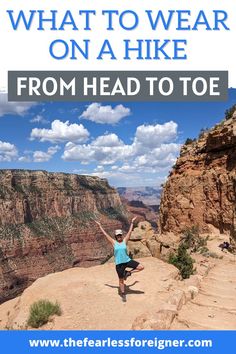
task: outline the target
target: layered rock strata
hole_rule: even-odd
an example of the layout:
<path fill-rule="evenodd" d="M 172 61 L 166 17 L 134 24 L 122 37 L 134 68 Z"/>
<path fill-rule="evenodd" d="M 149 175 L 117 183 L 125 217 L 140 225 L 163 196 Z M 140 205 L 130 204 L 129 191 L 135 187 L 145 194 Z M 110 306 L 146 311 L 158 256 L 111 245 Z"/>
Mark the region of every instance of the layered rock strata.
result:
<path fill-rule="evenodd" d="M 107 230 L 111 232 L 126 222 L 126 215 L 116 190 L 110 187 L 106 180 L 93 177 L 59 173 L 49 173 L 44 171 L 0 170 L 0 303 L 15 296 L 19 293 L 36 279 L 50 273 L 60 271 L 75 266 L 81 266 L 85 267 L 103 263 L 112 254 L 112 250 L 93 220 L 99 218 Z"/>
<path fill-rule="evenodd" d="M 161 233 L 171 232 L 180 234 L 182 230 L 193 225 L 199 226 L 200 232 L 210 232 L 216 229 L 223 233 L 230 233 L 232 241 L 235 241 L 236 229 L 236 120 L 236 112 L 231 119 L 225 120 L 210 130 L 201 134 L 198 140 L 194 141 L 188 140 L 181 150 L 180 156 L 172 170 L 163 190 L 160 208 L 160 225 Z"/>

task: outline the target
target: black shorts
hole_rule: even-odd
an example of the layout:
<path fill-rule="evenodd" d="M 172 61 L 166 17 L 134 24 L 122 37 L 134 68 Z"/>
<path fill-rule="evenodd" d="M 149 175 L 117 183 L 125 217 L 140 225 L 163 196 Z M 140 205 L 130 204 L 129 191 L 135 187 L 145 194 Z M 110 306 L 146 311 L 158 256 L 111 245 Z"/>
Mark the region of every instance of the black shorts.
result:
<path fill-rule="evenodd" d="M 139 264 L 140 263 L 134 260 L 130 260 L 129 262 L 123 263 L 116 265 L 116 271 L 118 275 L 119 278 L 122 279 L 124 278 L 124 272 L 126 268 L 129 268 L 136 269 Z"/>

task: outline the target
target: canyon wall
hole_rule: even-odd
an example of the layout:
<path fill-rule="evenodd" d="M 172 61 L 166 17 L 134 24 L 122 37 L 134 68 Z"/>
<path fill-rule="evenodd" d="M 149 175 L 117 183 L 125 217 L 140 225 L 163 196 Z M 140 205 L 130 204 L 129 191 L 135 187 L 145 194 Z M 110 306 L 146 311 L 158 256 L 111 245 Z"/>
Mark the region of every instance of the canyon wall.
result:
<path fill-rule="evenodd" d="M 235 241 L 236 229 L 236 131 L 236 112 L 230 119 L 224 120 L 213 128 L 207 131 L 201 133 L 198 139 L 193 141 L 188 139 L 182 148 L 179 157 L 168 178 L 163 190 L 160 208 L 160 225 L 161 233 L 172 232 L 177 234 L 187 227 L 198 226 L 201 232 L 211 232 L 216 228 L 222 233 L 230 233 L 232 241 Z"/>
<path fill-rule="evenodd" d="M 97 177 L 81 176 L 73 174 L 53 173 L 42 171 L 8 170 L 0 170 L 0 303 L 15 296 L 36 279 L 50 273 L 60 271 L 75 266 L 85 267 L 103 263 L 113 253 L 111 248 L 93 220 L 97 218 L 101 221 L 107 231 L 112 233 L 116 229 L 127 223 L 126 214 L 116 190 L 110 187 L 106 181 Z"/>

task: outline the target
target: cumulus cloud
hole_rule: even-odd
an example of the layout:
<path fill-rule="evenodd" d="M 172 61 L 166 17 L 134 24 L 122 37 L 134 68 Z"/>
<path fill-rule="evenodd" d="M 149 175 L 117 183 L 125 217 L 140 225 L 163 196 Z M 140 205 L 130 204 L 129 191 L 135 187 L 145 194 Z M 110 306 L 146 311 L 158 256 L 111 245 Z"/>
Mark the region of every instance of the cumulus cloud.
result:
<path fill-rule="evenodd" d="M 33 154 L 33 161 L 36 162 L 46 162 L 50 160 L 53 156 L 60 148 L 59 146 L 53 146 L 48 148 L 47 152 L 39 151 L 35 151 Z"/>
<path fill-rule="evenodd" d="M 115 124 L 119 122 L 122 119 L 130 115 L 131 113 L 130 109 L 125 107 L 121 104 L 116 106 L 113 109 L 111 105 L 103 106 L 99 103 L 91 103 L 87 108 L 81 115 L 80 118 L 89 120 L 97 123 L 104 124 Z"/>
<path fill-rule="evenodd" d="M 177 132 L 177 125 L 175 122 L 171 121 L 163 124 L 149 125 L 142 125 L 137 128 L 136 133 L 136 138 L 143 146 L 147 146 L 151 148 L 155 147 L 163 143 L 164 142 L 166 143 L 171 141 L 176 138 Z"/>
<path fill-rule="evenodd" d="M 162 124 L 150 125 L 142 125 L 137 128 L 134 140 L 133 147 L 137 154 L 142 153 L 149 152 L 150 149 L 154 149 L 160 147 L 163 143 L 166 144 L 172 142 L 176 139 L 177 135 L 177 129 L 178 127 L 176 123 L 171 121 L 160 125 Z"/>
<path fill-rule="evenodd" d="M 162 125 L 158 124 L 145 126 L 146 125 L 139 126 L 136 131 L 132 144 L 126 144 L 115 134 L 108 134 L 98 137 L 89 144 L 78 145 L 72 142 L 67 143 L 62 158 L 68 161 L 79 161 L 83 164 L 88 164 L 92 162 L 96 162 L 101 165 L 113 165 L 117 162 L 121 162 L 125 165 L 136 169 L 139 167 L 169 166 L 173 164 L 179 151 L 180 145 L 170 141 L 176 140 L 177 134 L 177 124 L 174 122 L 169 122 Z M 141 133 L 143 130 L 143 136 Z"/>
<path fill-rule="evenodd" d="M 36 150 L 38 151 L 25 151 L 23 156 L 20 156 L 18 159 L 19 162 L 27 163 L 36 162 L 47 162 L 54 156 L 59 149 L 60 151 L 60 147 L 58 145 L 56 146 L 50 146 L 46 152 L 44 151 Z"/>
<path fill-rule="evenodd" d="M 126 145 L 116 134 L 106 134 L 98 137 L 89 144 L 77 144 L 70 142 L 66 144 L 62 159 L 69 161 L 78 161 L 83 164 L 98 163 L 92 174 L 103 178 L 108 178 L 111 183 L 118 186 L 127 185 L 154 185 L 161 184 L 164 180 L 171 167 L 175 162 L 180 150 L 180 144 L 175 142 L 178 132 L 178 125 L 171 121 L 165 124 L 147 125 L 142 125 L 138 127 L 131 143 Z"/>
<path fill-rule="evenodd" d="M 0 162 L 10 162 L 16 159 L 18 155 L 18 151 L 15 145 L 11 144 L 12 143 L 0 141 Z"/>
<path fill-rule="evenodd" d="M 71 142 L 82 143 L 88 140 L 89 134 L 88 130 L 81 124 L 69 124 L 69 121 L 63 122 L 59 120 L 54 120 L 51 125 L 51 129 L 47 129 L 43 128 L 43 129 L 36 128 L 32 129 L 30 139 L 33 140 L 37 139 L 42 142 L 49 141 L 52 143 L 61 143 L 70 141 Z"/>
<path fill-rule="evenodd" d="M 180 145 L 175 143 L 171 143 L 169 144 L 161 144 L 161 146 L 155 149 L 154 149 L 148 153 L 137 156 L 134 161 L 134 165 L 138 168 L 139 167 L 145 168 L 143 167 L 152 167 L 154 168 L 159 167 L 163 168 L 164 167 L 169 167 L 175 163 L 176 157 L 178 154 L 180 149 Z"/>
<path fill-rule="evenodd" d="M 123 146 L 124 144 L 118 137 L 116 134 L 112 133 L 113 134 L 108 134 L 101 136 L 100 136 L 93 141 L 92 145 L 95 146 L 108 147 L 112 147 Z"/>
<path fill-rule="evenodd" d="M 0 117 L 1 117 L 5 115 L 14 114 L 22 116 L 26 114 L 30 109 L 32 107 L 36 105 L 36 103 L 34 102 L 8 102 L 8 94 L 5 92 L 0 92 Z"/>
<path fill-rule="evenodd" d="M 100 136 L 96 139 L 90 144 L 77 145 L 71 142 L 66 144 L 64 153 L 62 157 L 64 160 L 71 161 L 79 161 L 84 164 L 87 164 L 94 161 L 105 165 L 113 164 L 119 159 L 125 159 L 130 155 L 132 151 L 132 147 L 123 143 L 116 134 L 109 134 Z"/>
<path fill-rule="evenodd" d="M 130 148 L 129 146 L 111 147 L 101 147 L 95 146 L 91 144 L 87 145 L 78 145 L 71 143 L 66 144 L 64 153 L 62 158 L 67 161 L 79 161 L 83 164 L 88 164 L 95 161 L 95 162 L 106 165 L 113 164 L 119 159 L 126 159 L 129 154 Z"/>

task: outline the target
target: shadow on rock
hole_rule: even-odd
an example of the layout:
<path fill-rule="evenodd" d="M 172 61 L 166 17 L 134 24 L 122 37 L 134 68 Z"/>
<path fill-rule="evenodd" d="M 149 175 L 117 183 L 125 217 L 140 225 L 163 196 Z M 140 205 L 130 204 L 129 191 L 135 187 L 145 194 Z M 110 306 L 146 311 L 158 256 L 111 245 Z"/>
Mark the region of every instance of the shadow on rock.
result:
<path fill-rule="evenodd" d="M 140 282 L 137 281 L 133 282 L 133 283 L 129 285 L 125 285 L 126 293 L 127 294 L 143 294 L 146 292 L 139 290 L 135 290 L 129 289 L 133 286 L 138 283 Z M 112 285 L 108 284 L 104 284 L 104 285 L 112 288 L 117 289 L 118 293 L 119 294 L 120 294 L 119 290 L 119 286 Z"/>

